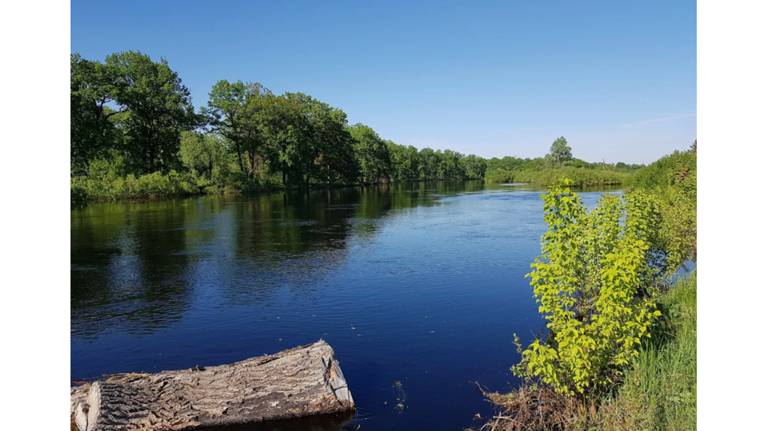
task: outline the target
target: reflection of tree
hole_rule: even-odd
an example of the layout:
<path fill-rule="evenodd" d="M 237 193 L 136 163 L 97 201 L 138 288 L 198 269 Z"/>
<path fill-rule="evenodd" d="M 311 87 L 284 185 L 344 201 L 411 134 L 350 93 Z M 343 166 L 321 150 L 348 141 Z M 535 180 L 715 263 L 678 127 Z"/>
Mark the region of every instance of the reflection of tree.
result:
<path fill-rule="evenodd" d="M 72 282 L 71 299 L 73 331 L 84 335 L 96 333 L 108 326 L 120 326 L 131 332 L 147 332 L 166 325 L 178 319 L 189 306 L 189 293 L 184 276 L 190 263 L 187 252 L 187 233 L 184 222 L 197 211 L 189 201 L 166 201 L 140 204 L 123 204 L 97 205 L 72 213 Z"/>
<path fill-rule="evenodd" d="M 151 332 L 177 321 L 189 308 L 193 298 L 205 297 L 203 307 L 217 306 L 215 301 L 266 302 L 277 287 L 291 286 L 305 292 L 346 260 L 348 240 L 353 236 L 364 240 L 376 234 L 381 218 L 393 211 L 438 204 L 437 194 L 449 194 L 467 191 L 466 186 L 443 183 L 414 183 L 362 188 L 350 188 L 266 194 L 232 200 L 213 197 L 172 201 L 94 205 L 72 212 L 72 332 L 78 335 L 94 335 L 109 327 L 117 327 L 132 333 Z"/>

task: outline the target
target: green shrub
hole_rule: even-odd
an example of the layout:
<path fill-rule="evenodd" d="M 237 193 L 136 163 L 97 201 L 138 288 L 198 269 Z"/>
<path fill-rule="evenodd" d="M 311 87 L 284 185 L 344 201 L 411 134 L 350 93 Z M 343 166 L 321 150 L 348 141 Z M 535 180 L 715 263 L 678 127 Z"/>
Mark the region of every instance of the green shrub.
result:
<path fill-rule="evenodd" d="M 648 166 L 639 170 L 633 174 L 631 181 L 632 186 L 637 189 L 646 190 L 659 197 L 661 205 L 661 235 L 668 258 L 668 271 L 674 271 L 682 263 L 687 260 L 696 258 L 696 203 L 697 199 L 696 182 L 697 177 L 696 160 L 696 149 L 694 145 L 689 150 L 682 152 L 676 152 L 662 158 Z"/>
<path fill-rule="evenodd" d="M 636 358 L 642 339 L 649 336 L 649 328 L 659 314 L 653 300 L 646 295 L 647 277 L 655 273 L 652 251 L 658 247 L 658 204 L 653 197 L 636 192 L 623 197 L 604 195 L 595 210 L 587 212 L 579 197 L 568 188 L 571 182 L 565 181 L 565 187 L 553 186 L 544 197 L 545 220 L 549 228 L 542 238 L 542 254 L 532 265 L 533 270 L 529 275 L 540 312 L 545 316 L 550 334 L 546 341 L 535 339 L 522 353 L 522 362 L 513 367 L 513 372 L 523 378 L 541 381 L 561 394 L 587 396 L 602 394 L 620 381 L 624 369 Z"/>
<path fill-rule="evenodd" d="M 180 173 L 172 170 L 166 174 L 155 172 L 137 177 L 132 174 L 122 175 L 124 168 L 121 158 L 117 157 L 110 160 L 100 159 L 92 161 L 88 168 L 88 175 L 71 178 L 71 201 L 73 205 L 82 205 L 90 201 L 101 201 L 123 199 L 139 199 L 174 196 L 187 196 L 200 193 L 202 189 L 199 184 L 201 179 L 190 173 Z"/>

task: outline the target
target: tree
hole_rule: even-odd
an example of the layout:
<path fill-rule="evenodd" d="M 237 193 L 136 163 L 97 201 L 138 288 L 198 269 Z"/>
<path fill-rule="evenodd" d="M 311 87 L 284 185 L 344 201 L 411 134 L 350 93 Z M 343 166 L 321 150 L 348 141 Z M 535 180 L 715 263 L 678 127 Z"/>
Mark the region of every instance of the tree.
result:
<path fill-rule="evenodd" d="M 461 163 L 464 173 L 464 178 L 476 179 L 480 179 L 484 178 L 487 166 L 486 162 L 483 158 L 473 155 L 469 155 L 461 158 Z"/>
<path fill-rule="evenodd" d="M 354 149 L 360 168 L 360 173 L 362 182 L 367 183 L 376 183 L 389 181 L 391 170 L 391 159 L 389 149 L 386 142 L 371 128 L 365 125 L 359 123 L 349 127 L 349 132 L 354 140 Z"/>
<path fill-rule="evenodd" d="M 400 181 L 415 180 L 419 178 L 419 162 L 418 151 L 415 147 L 399 145 L 391 141 L 386 141 L 391 159 L 391 175 L 393 180 Z"/>
<path fill-rule="evenodd" d="M 439 158 L 435 151 L 427 147 L 419 150 L 419 171 L 421 179 L 428 180 L 434 179 L 438 177 L 439 162 Z"/>
<path fill-rule="evenodd" d="M 130 157 L 130 162 L 135 170 L 144 173 L 169 169 L 177 165 L 180 136 L 181 131 L 191 129 L 198 121 L 191 103 L 191 97 L 188 89 L 182 83 L 177 73 L 171 69 L 165 59 L 155 62 L 147 55 L 134 51 L 111 54 L 105 60 L 105 68 L 112 81 L 112 97 L 116 106 L 116 112 L 122 114 L 119 125 L 124 134 L 126 151 Z"/>
<path fill-rule="evenodd" d="M 209 178 L 213 179 L 215 170 L 220 170 L 225 169 L 228 162 L 227 157 L 227 147 L 223 139 L 220 135 L 212 133 L 203 133 L 190 131 L 186 131 L 181 134 L 180 150 L 179 153 L 181 162 L 186 168 Z"/>
<path fill-rule="evenodd" d="M 312 180 L 327 184 L 339 182 L 346 183 L 354 181 L 358 171 L 354 155 L 352 138 L 346 130 L 347 120 L 344 112 L 302 93 L 288 93 L 272 99 L 268 109 L 264 112 L 262 129 L 268 143 L 268 157 L 270 166 L 282 173 L 283 184 L 308 188 Z"/>
<path fill-rule="evenodd" d="M 119 134 L 113 121 L 113 116 L 119 112 L 112 110 L 109 105 L 114 103 L 113 79 L 103 64 L 83 59 L 80 55 L 74 53 L 71 57 L 71 91 L 70 95 L 71 105 L 71 170 L 73 175 L 81 175 L 87 172 L 89 162 L 95 158 L 103 156 L 108 150 L 116 147 L 119 138 Z"/>
<path fill-rule="evenodd" d="M 461 164 L 462 154 L 449 150 L 445 150 L 441 151 L 439 150 L 434 153 L 438 159 L 438 168 L 437 177 L 444 180 L 453 179 L 457 179 L 461 180 L 464 179 L 464 169 Z"/>
<path fill-rule="evenodd" d="M 273 100 L 271 92 L 259 83 L 248 83 L 240 81 L 232 83 L 225 80 L 219 80 L 211 89 L 207 108 L 202 111 L 212 127 L 233 144 L 232 147 L 235 153 L 240 171 L 249 178 L 254 178 L 258 167 L 259 160 L 266 156 L 267 146 L 263 131 L 265 116 Z"/>
<path fill-rule="evenodd" d="M 335 181 L 352 182 L 357 176 L 359 172 L 359 166 L 355 157 L 354 140 L 347 129 L 347 117 L 343 111 L 301 93 L 289 93 L 285 96 L 295 101 L 299 104 L 301 114 L 308 127 L 304 128 L 306 144 L 302 146 L 301 166 L 304 166 L 304 186 L 308 187 L 310 183 L 310 178 L 314 178 L 325 184 L 330 184 Z"/>
<path fill-rule="evenodd" d="M 567 161 L 573 159 L 570 146 L 568 145 L 567 140 L 563 137 L 559 137 L 551 145 L 549 154 L 547 156 L 548 159 L 555 164 L 560 165 Z"/>

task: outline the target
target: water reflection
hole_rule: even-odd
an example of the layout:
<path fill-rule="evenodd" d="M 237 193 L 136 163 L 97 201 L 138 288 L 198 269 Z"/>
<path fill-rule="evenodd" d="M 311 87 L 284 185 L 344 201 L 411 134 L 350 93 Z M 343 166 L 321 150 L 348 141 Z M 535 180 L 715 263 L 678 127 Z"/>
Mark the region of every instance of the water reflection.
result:
<path fill-rule="evenodd" d="M 203 431 L 341 431 L 359 429 L 349 421 L 353 418 L 353 414 L 330 414 L 307 418 L 303 418 L 290 420 L 275 421 L 268 423 L 240 425 L 221 427 L 216 427 L 202 428 Z"/>
<path fill-rule="evenodd" d="M 387 186 L 313 191 L 309 193 L 277 193 L 239 198 L 206 197 L 195 199 L 143 202 L 97 204 L 72 211 L 72 290 L 72 331 L 74 335 L 91 336 L 112 327 L 136 334 L 148 333 L 180 319 L 190 306 L 193 294 L 222 296 L 233 301 L 260 301 L 266 299 L 274 288 L 284 285 L 300 286 L 319 279 L 345 261 L 348 240 L 352 236 L 365 239 L 376 232 L 376 221 L 391 211 L 439 204 L 435 196 L 483 189 L 480 183 L 416 183 Z M 213 282 L 217 292 L 211 291 Z"/>

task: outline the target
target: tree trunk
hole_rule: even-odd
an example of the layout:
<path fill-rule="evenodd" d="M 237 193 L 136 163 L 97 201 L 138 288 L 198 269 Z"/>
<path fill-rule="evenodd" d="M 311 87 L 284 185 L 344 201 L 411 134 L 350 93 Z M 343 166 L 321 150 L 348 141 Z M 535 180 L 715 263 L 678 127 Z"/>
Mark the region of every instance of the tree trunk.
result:
<path fill-rule="evenodd" d="M 235 141 L 237 156 L 238 163 L 240 170 L 243 174 L 247 174 L 244 165 L 242 158 L 242 154 L 241 147 L 239 141 Z"/>
<path fill-rule="evenodd" d="M 154 374 L 140 373 L 116 374 L 72 389 L 71 405 L 73 420 L 80 431 L 116 430 L 187 430 L 203 427 L 242 424 L 297 418 L 314 415 L 349 412 L 354 411 L 354 402 L 332 348 L 325 341 L 321 340 L 312 344 L 225 365 L 162 372 Z"/>

